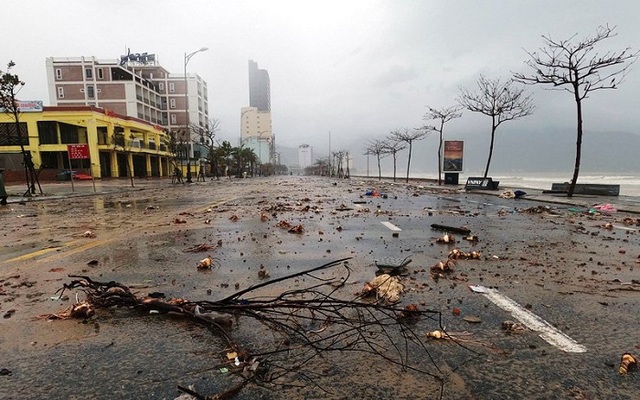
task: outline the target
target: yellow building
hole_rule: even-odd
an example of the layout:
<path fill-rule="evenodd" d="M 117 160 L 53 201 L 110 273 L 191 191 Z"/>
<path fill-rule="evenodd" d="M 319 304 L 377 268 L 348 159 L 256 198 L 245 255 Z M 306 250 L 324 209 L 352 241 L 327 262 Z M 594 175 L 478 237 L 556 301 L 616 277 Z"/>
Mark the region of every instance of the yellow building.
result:
<path fill-rule="evenodd" d="M 170 150 L 170 137 L 159 125 L 155 125 L 137 118 L 121 116 L 107 110 L 91 106 L 58 106 L 35 108 L 32 113 L 22 109 L 19 115 L 20 129 L 20 136 L 16 134 L 16 124 L 11 114 L 0 113 L 0 167 L 5 168 L 7 179 L 24 177 L 20 144 L 20 137 L 25 148 L 30 152 L 36 169 L 41 169 L 40 180 L 52 180 L 60 171 L 69 169 L 68 145 L 79 144 L 87 144 L 90 159 L 71 159 L 71 168 L 76 171 L 92 175 L 96 178 L 108 178 L 127 177 L 131 173 L 138 178 L 169 176 L 173 170 L 171 164 L 174 157 Z"/>

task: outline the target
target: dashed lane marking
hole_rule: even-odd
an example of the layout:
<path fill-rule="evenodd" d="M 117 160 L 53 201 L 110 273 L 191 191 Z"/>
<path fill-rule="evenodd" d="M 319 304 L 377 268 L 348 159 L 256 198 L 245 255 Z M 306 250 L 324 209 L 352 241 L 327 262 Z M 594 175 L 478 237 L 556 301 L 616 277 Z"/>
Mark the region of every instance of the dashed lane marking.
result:
<path fill-rule="evenodd" d="M 401 231 L 402 229 L 395 225 L 390 222 L 386 221 L 381 221 L 382 224 L 392 231 L 397 232 Z"/>
<path fill-rule="evenodd" d="M 538 333 L 541 338 L 550 344 L 566 352 L 579 353 L 583 353 L 587 351 L 586 347 L 580 344 L 576 341 L 553 326 L 543 319 L 524 308 L 516 302 L 494 289 L 488 288 L 482 288 L 486 290 L 480 292 L 496 305 L 506 311 L 510 312 L 513 317 L 528 328 Z"/>

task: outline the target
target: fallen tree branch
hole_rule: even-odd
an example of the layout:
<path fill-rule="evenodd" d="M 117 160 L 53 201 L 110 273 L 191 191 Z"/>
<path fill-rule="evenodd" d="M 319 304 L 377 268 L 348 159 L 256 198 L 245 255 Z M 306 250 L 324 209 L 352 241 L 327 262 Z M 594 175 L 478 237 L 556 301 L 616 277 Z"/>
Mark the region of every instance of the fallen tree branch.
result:
<path fill-rule="evenodd" d="M 343 258 L 313 268 L 258 284 L 216 301 L 194 301 L 178 298 L 168 299 L 136 295 L 126 286 L 115 281 L 103 282 L 95 281 L 86 276 L 70 275 L 73 280 L 58 291 L 62 295 L 66 290 L 77 289 L 87 294 L 86 301 L 97 308 L 125 307 L 146 313 L 152 312 L 182 316 L 205 327 L 225 340 L 227 345 L 221 352 L 222 364 L 232 374 L 240 378 L 240 383 L 216 395 L 203 395 L 179 385 L 180 390 L 199 399 L 220 399 L 231 396 L 251 382 L 260 385 L 282 385 L 282 379 L 294 376 L 306 380 L 328 392 L 314 380 L 312 361 L 336 352 L 342 360 L 345 353 L 358 353 L 384 360 L 403 369 L 432 377 L 443 387 L 445 380 L 442 370 L 432 357 L 424 341 L 425 323 L 442 328 L 441 313 L 433 310 L 419 310 L 415 304 L 406 307 L 364 299 L 365 293 L 354 298 L 351 294 L 341 297 L 341 289 L 350 276 L 349 258 Z M 241 328 L 247 319 L 260 322 L 267 330 L 261 330 L 250 324 L 250 333 L 256 336 L 252 349 L 236 343 L 229 330 L 231 316 Z M 286 290 L 275 296 L 260 296 L 260 290 L 302 276 L 310 277 L 312 282 L 304 288 Z M 344 272 L 329 278 L 319 278 L 312 273 L 342 265 Z"/>

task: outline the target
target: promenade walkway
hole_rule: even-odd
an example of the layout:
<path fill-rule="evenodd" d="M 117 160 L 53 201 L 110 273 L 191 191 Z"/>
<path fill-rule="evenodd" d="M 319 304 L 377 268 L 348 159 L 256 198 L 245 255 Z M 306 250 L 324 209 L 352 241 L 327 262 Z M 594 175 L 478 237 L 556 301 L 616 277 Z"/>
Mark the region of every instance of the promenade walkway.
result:
<path fill-rule="evenodd" d="M 95 184 L 91 181 L 74 181 L 73 191 L 70 181 L 41 183 L 43 194 L 38 193 L 30 197 L 23 196 L 26 188 L 24 184 L 14 183 L 7 186 L 8 204 L 32 201 L 43 201 L 84 196 L 101 195 L 130 192 L 172 186 L 170 178 L 135 179 L 133 188 L 129 179 L 96 180 Z M 498 196 L 506 190 L 520 189 L 525 191 L 527 199 L 546 203 L 559 204 L 585 208 L 600 204 L 611 204 L 617 211 L 640 214 L 640 198 L 631 196 L 609 196 L 575 195 L 571 198 L 558 194 L 543 193 L 544 190 L 518 187 L 502 187 L 496 191 L 474 190 L 468 193 L 480 194 L 491 196 Z M 447 191 L 464 189 L 464 185 L 448 185 L 438 186 L 434 181 L 426 180 L 410 180 L 409 185 L 422 186 L 430 189 Z M 359 180 L 370 181 L 373 186 L 378 182 L 376 178 L 352 177 L 352 180 Z M 204 182 L 200 182 L 182 185 L 187 189 L 192 186 L 212 184 L 211 180 Z M 404 180 L 398 180 L 395 184 L 404 185 Z M 383 181 L 388 183 L 390 179 L 383 178 Z M 263 178 L 247 178 L 251 179 L 265 179 Z"/>

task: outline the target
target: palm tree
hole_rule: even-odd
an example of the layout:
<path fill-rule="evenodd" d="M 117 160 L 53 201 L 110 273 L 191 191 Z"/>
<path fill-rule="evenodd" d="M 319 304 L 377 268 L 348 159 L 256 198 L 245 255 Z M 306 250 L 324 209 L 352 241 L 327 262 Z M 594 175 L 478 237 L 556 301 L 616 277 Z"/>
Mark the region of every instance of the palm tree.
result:
<path fill-rule="evenodd" d="M 231 157 L 233 153 L 233 149 L 234 149 L 228 141 L 223 141 L 221 145 L 217 149 L 218 156 L 225 166 L 224 173 L 225 176 L 229 177 Z"/>

